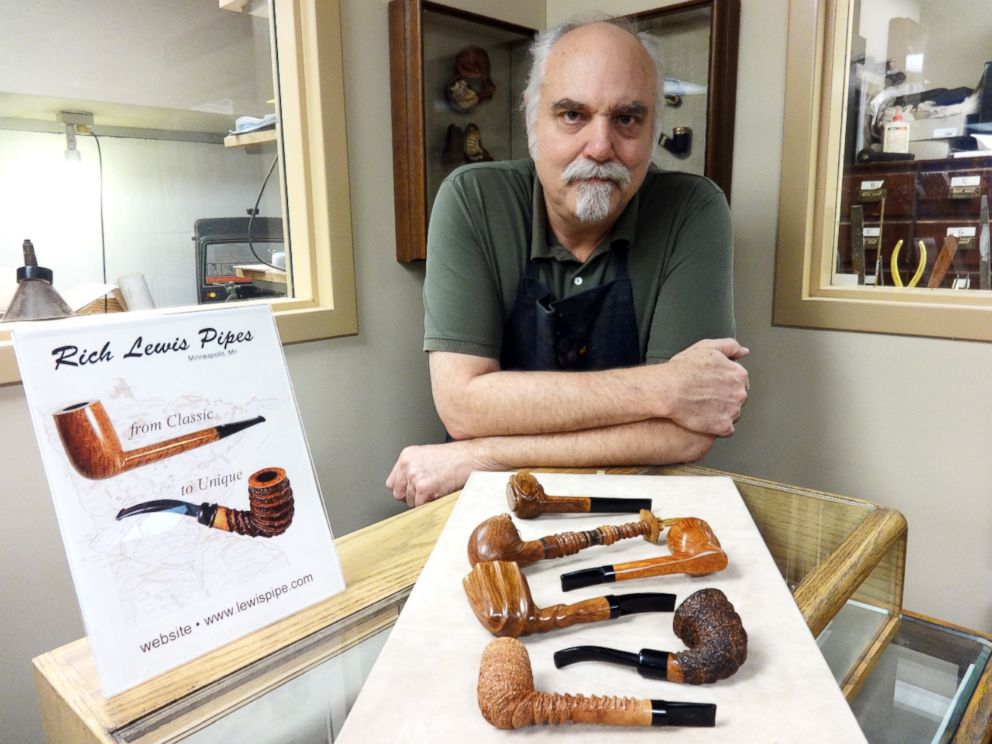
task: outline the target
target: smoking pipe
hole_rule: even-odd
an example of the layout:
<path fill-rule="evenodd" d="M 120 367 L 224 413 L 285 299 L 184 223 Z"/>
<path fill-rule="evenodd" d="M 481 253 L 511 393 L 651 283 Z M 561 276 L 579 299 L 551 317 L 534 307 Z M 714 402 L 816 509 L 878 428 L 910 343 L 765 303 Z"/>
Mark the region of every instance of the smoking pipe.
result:
<path fill-rule="evenodd" d="M 747 635 L 733 606 L 719 589 L 708 588 L 692 593 L 677 609 L 673 619 L 673 628 L 676 635 L 690 648 L 676 653 L 643 648 L 636 654 L 598 646 L 576 646 L 554 653 L 554 665 L 559 668 L 581 661 L 602 661 L 634 667 L 643 677 L 695 685 L 712 683 L 730 676 L 736 672 L 747 658 Z"/>
<path fill-rule="evenodd" d="M 283 469 L 274 467 L 260 470 L 251 475 L 248 482 L 249 500 L 249 510 L 237 510 L 215 504 L 202 503 L 198 505 L 178 500 L 164 499 L 145 502 L 120 510 L 116 517 L 117 521 L 138 514 L 158 512 L 172 512 L 194 517 L 201 525 L 252 537 L 271 537 L 284 533 L 291 523 L 295 509 L 290 482 Z"/>
<path fill-rule="evenodd" d="M 553 559 L 574 554 L 588 547 L 600 545 L 610 545 L 619 540 L 640 536 L 651 543 L 658 544 L 661 532 L 679 520 L 673 519 L 658 519 L 650 511 L 641 510 L 640 521 L 617 526 L 611 525 L 601 526 L 589 531 L 561 533 L 526 542 L 522 540 L 509 515 L 504 514 L 488 518 L 477 526 L 470 536 L 468 544 L 468 555 L 471 566 L 480 561 L 493 560 L 513 561 L 523 566 L 545 559 Z"/>
<path fill-rule="evenodd" d="M 510 477 L 506 490 L 507 500 L 511 511 L 520 518 L 528 519 L 549 513 L 633 513 L 651 509 L 651 499 L 641 499 L 578 496 L 568 497 L 547 495 L 541 485 L 531 473 L 521 470 Z"/>
<path fill-rule="evenodd" d="M 122 449 L 119 438 L 100 400 L 71 405 L 54 414 L 55 423 L 68 458 L 79 474 L 89 479 L 103 479 L 115 476 L 123 472 L 164 459 L 229 436 L 246 428 L 265 421 L 264 417 L 259 416 L 246 420 L 212 427 L 126 452 Z"/>
<path fill-rule="evenodd" d="M 721 548 L 720 543 L 707 522 L 698 518 L 691 517 L 667 520 L 671 524 L 666 541 L 671 555 L 638 561 L 579 570 L 561 574 L 562 591 L 598 584 L 678 573 L 699 576 L 723 570 L 729 564 L 726 554 Z"/>
<path fill-rule="evenodd" d="M 482 716 L 492 725 L 501 729 L 514 729 L 536 724 L 578 723 L 629 726 L 682 726 L 711 727 L 715 725 L 716 704 L 599 696 L 571 695 L 535 691 L 529 654 L 521 642 L 513 638 L 496 638 L 483 650 L 477 689 L 477 699 Z"/>
<path fill-rule="evenodd" d="M 675 605 L 675 595 L 666 593 L 637 593 L 604 596 L 569 605 L 558 604 L 547 608 L 540 608 L 535 605 L 526 580 L 516 563 L 501 561 L 478 562 L 462 582 L 472 609 L 482 625 L 494 635 L 515 637 L 568 627 L 574 624 L 597 622 L 641 612 L 671 612 Z"/>

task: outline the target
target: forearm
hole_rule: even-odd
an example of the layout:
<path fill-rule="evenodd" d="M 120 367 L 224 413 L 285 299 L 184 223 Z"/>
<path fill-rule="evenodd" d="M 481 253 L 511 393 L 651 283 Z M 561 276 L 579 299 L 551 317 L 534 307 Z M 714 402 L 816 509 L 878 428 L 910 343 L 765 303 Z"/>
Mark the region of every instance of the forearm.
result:
<path fill-rule="evenodd" d="M 651 420 L 642 422 L 564 433 L 480 438 L 433 445 L 409 446 L 401 452 L 386 481 L 386 485 L 396 498 L 411 506 L 417 506 L 462 488 L 473 470 L 499 471 L 525 467 L 573 467 L 664 464 L 696 461 L 705 455 L 713 441 L 712 437 L 691 432 L 667 420 Z"/>
<path fill-rule="evenodd" d="M 548 467 L 573 467 L 670 464 L 697 461 L 705 455 L 714 441 L 713 437 L 692 432 L 666 420 L 652 420 L 561 433 L 481 438 L 464 442 L 478 459 L 500 469 L 543 466 Z"/>
<path fill-rule="evenodd" d="M 450 434 L 457 439 L 545 434 L 582 431 L 667 417 L 665 391 L 667 382 L 665 364 L 591 372 L 493 371 L 466 377 L 455 384 L 444 384 L 445 376 L 436 372 L 432 353 L 432 378 L 434 398 L 438 412 Z"/>

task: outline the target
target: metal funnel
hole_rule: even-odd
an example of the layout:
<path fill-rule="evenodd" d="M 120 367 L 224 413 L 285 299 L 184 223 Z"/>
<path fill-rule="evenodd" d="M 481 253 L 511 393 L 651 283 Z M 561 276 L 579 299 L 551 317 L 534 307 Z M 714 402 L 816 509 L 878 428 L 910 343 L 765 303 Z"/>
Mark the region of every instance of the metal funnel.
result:
<path fill-rule="evenodd" d="M 48 268 L 38 266 L 33 243 L 27 239 L 23 241 L 24 266 L 17 269 L 18 288 L 11 300 L 2 319 L 3 322 L 29 320 L 55 319 L 74 315 L 71 309 L 52 286 L 53 272 Z"/>

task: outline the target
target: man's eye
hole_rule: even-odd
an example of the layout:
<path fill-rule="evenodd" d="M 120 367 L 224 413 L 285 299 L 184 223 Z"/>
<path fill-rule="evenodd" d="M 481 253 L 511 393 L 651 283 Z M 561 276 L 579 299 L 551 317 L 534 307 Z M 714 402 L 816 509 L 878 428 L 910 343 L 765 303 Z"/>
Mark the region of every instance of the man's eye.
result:
<path fill-rule="evenodd" d="M 579 123 L 582 119 L 580 112 L 576 111 L 564 111 L 561 115 L 563 121 L 570 124 Z"/>
<path fill-rule="evenodd" d="M 616 118 L 619 124 L 624 127 L 630 127 L 634 125 L 638 122 L 638 118 L 632 115 L 620 115 Z"/>

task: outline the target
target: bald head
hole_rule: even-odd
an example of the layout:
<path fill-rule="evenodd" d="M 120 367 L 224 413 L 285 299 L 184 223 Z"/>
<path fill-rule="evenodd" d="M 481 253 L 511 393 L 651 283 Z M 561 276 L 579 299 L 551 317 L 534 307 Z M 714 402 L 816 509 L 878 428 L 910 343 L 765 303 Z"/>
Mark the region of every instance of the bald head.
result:
<path fill-rule="evenodd" d="M 652 141 L 657 142 L 661 129 L 661 117 L 664 101 L 664 74 L 658 39 L 648 32 L 636 32 L 624 22 L 614 19 L 587 21 L 567 21 L 546 30 L 537 36 L 531 48 L 532 63 L 521 107 L 524 112 L 530 155 L 535 156 L 534 128 L 541 100 L 541 91 L 545 78 L 548 60 L 553 51 L 558 55 L 570 54 L 589 55 L 599 41 L 616 44 L 622 48 L 629 47 L 631 40 L 639 45 L 653 69 L 653 102 Z M 565 41 L 565 37 L 571 37 L 567 46 L 559 47 L 557 43 Z"/>

